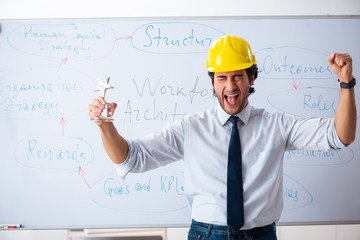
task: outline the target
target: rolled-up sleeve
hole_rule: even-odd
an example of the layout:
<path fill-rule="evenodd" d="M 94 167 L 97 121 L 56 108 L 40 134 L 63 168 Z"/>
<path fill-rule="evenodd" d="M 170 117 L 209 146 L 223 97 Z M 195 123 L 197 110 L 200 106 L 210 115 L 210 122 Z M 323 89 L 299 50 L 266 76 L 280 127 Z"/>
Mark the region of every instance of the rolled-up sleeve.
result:
<path fill-rule="evenodd" d="M 342 148 L 346 147 L 342 142 L 338 136 L 336 130 L 334 122 L 334 118 L 333 120 L 332 118 L 328 128 L 328 133 L 327 133 L 329 144 L 330 145 L 332 149 L 338 150 Z"/>
<path fill-rule="evenodd" d="M 125 177 L 128 172 L 133 168 L 134 163 L 135 162 L 130 160 L 133 159 L 134 153 L 135 152 L 134 141 L 128 140 L 127 139 L 128 145 L 128 155 L 126 159 L 123 163 L 119 164 L 114 164 L 116 171 L 117 175 L 120 177 Z"/>
<path fill-rule="evenodd" d="M 334 123 L 334 119 L 318 118 L 309 118 L 307 119 L 295 119 L 290 131 L 287 144 L 287 150 L 304 149 L 338 150 L 346 146 L 341 142 L 337 134 Z"/>

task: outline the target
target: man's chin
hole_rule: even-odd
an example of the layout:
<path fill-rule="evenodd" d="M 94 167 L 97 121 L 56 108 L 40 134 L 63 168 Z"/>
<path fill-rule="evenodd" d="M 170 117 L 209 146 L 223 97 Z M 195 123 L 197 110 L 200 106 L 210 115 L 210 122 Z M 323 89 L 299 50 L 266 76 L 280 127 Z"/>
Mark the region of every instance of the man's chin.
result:
<path fill-rule="evenodd" d="M 235 115 L 239 113 L 240 112 L 240 108 L 239 107 L 235 107 L 231 108 L 228 107 L 224 108 L 223 108 L 225 112 L 229 114 L 230 115 Z"/>
<path fill-rule="evenodd" d="M 247 104 L 247 103 L 243 105 L 239 105 L 239 103 L 235 105 L 232 105 L 227 102 L 225 102 L 223 106 L 222 104 L 221 106 L 225 112 L 229 114 L 230 115 L 235 115 L 242 111 L 244 107 L 245 108 Z"/>

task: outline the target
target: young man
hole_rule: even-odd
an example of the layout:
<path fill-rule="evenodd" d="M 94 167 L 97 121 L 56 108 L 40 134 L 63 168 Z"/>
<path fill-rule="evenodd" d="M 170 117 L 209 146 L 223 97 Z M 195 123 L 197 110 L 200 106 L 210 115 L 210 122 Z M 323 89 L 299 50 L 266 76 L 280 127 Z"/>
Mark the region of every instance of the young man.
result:
<path fill-rule="evenodd" d="M 109 156 L 116 165 L 119 174 L 124 175 L 128 172 L 142 172 L 183 159 L 185 164 L 184 179 L 184 191 L 191 205 L 193 221 L 189 233 L 189 239 L 241 239 L 250 237 L 254 239 L 276 239 L 275 223 L 280 217 L 283 205 L 282 191 L 283 173 L 283 155 L 285 151 L 296 149 L 339 149 L 353 142 L 355 138 L 357 120 L 354 90 L 355 80 L 352 75 L 352 58 L 347 54 L 333 54 L 328 59 L 330 67 L 337 75 L 341 84 L 338 108 L 334 119 L 313 118 L 309 119 L 302 119 L 282 113 L 269 113 L 263 109 L 258 109 L 249 105 L 247 96 L 253 91 L 252 86 L 257 76 L 257 70 L 255 58 L 248 43 L 243 39 L 233 36 L 223 36 L 210 47 L 207 66 L 214 90 L 219 102 L 218 106 L 200 113 L 184 117 L 166 126 L 158 134 L 151 134 L 135 141 L 128 141 L 118 134 L 112 122 L 96 122 L 100 129 L 104 146 Z M 100 97 L 93 100 L 89 106 L 89 116 L 99 116 L 107 103 Z M 115 110 L 117 104 L 111 103 Z"/>

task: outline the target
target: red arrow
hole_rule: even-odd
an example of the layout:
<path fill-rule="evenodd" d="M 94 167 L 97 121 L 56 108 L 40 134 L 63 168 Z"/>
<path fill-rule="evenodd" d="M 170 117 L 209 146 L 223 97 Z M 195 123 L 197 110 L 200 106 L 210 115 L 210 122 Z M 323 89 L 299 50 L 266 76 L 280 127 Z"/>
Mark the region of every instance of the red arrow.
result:
<path fill-rule="evenodd" d="M 132 38 L 133 37 L 129 35 L 125 35 L 127 36 L 115 39 L 115 41 L 122 40 L 123 39 L 128 40 Z"/>
<path fill-rule="evenodd" d="M 296 91 L 298 89 L 301 84 L 301 82 L 297 84 L 295 80 L 293 78 L 293 84 L 292 84 Z"/>
<path fill-rule="evenodd" d="M 62 134 L 64 137 L 64 125 L 66 125 L 66 123 L 63 117 L 62 117 L 59 123 L 60 124 L 62 125 Z"/>
<path fill-rule="evenodd" d="M 59 67 L 60 67 L 65 64 L 66 64 L 66 63 L 68 59 L 69 58 L 66 58 L 62 59 L 59 65 Z"/>
<path fill-rule="evenodd" d="M 87 181 L 85 177 L 86 173 L 82 168 L 83 167 L 79 166 L 78 172 L 79 176 L 80 174 L 81 176 L 89 188 L 90 190 L 91 188 L 91 187 Z"/>

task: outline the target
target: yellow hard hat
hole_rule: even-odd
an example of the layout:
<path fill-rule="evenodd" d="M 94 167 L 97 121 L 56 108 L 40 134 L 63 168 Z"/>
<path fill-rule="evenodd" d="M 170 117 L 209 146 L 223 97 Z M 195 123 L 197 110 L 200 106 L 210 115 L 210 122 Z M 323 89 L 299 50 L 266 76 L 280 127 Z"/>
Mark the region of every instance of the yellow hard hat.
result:
<path fill-rule="evenodd" d="M 226 35 L 215 41 L 210 47 L 208 54 L 208 59 L 206 65 L 208 71 L 213 72 L 225 72 L 246 69 L 250 67 L 256 63 L 255 57 L 252 53 L 251 47 L 247 41 L 239 37 Z"/>

